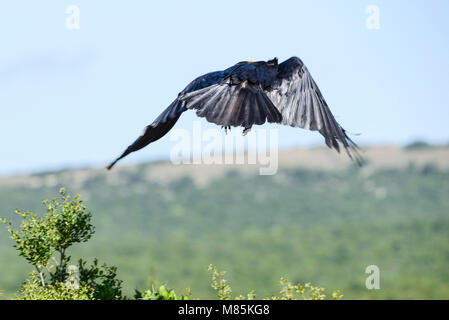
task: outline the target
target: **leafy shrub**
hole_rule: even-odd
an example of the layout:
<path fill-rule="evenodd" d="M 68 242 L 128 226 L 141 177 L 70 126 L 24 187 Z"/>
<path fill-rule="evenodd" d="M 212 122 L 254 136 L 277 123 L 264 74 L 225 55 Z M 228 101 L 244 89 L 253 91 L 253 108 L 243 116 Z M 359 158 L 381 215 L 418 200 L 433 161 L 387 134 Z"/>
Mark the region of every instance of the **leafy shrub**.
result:
<path fill-rule="evenodd" d="M 270 300 L 322 300 L 326 299 L 325 289 L 317 286 L 313 286 L 310 282 L 303 285 L 299 284 L 294 285 L 286 279 L 281 278 L 280 283 L 282 286 L 279 296 L 266 296 L 265 299 Z M 209 265 L 208 269 L 212 274 L 212 279 L 211 286 L 216 291 L 217 295 L 220 300 L 227 300 L 231 299 L 232 290 L 226 279 L 224 278 L 225 272 L 218 271 L 216 267 L 212 265 Z M 257 297 L 254 291 L 250 291 L 246 296 L 240 295 L 234 298 L 237 300 L 253 300 Z M 331 292 L 331 297 L 336 300 L 340 300 L 343 296 L 339 290 L 337 291 Z"/>
<path fill-rule="evenodd" d="M 270 300 L 322 300 L 326 299 L 325 289 L 317 286 L 314 286 L 309 283 L 303 285 L 299 284 L 294 285 L 282 277 L 280 283 L 282 286 L 279 296 L 266 296 L 265 299 Z M 136 291 L 135 298 L 143 300 L 188 300 L 191 295 L 189 288 L 185 295 L 177 296 L 173 289 L 168 289 L 162 284 L 157 290 L 153 289 L 142 291 Z M 221 300 L 228 300 L 232 299 L 231 296 L 232 290 L 224 276 L 226 272 L 217 270 L 216 266 L 209 265 L 208 269 L 211 273 L 211 287 L 216 291 L 217 297 Z M 236 300 L 253 300 L 257 297 L 254 291 L 250 291 L 246 296 L 240 295 L 234 298 Z M 331 293 L 331 298 L 337 300 L 342 299 L 343 296 L 339 290 Z"/>
<path fill-rule="evenodd" d="M 16 210 L 16 214 L 20 216 L 22 220 L 18 229 L 14 229 L 11 222 L 2 219 L 15 243 L 14 247 L 19 251 L 19 255 L 25 258 L 36 269 L 30 275 L 17 294 L 18 299 L 121 299 L 121 281 L 116 279 L 116 268 L 103 265 L 99 267 L 96 258 L 90 267 L 86 267 L 86 262 L 79 260 L 78 265 L 74 268 L 79 274 L 74 274 L 68 271 L 71 257 L 67 255 L 67 249 L 74 244 L 88 241 L 94 233 L 94 228 L 90 222 L 92 216 L 83 204 L 81 198 L 78 194 L 72 199 L 66 192 L 65 188 L 61 188 L 59 196 L 50 201 L 46 200 L 43 203 L 47 212 L 43 217 L 29 211 L 23 212 Z M 48 263 L 52 257 L 57 265 Z"/>
<path fill-rule="evenodd" d="M 29 277 L 16 295 L 17 298 L 21 300 L 93 300 L 95 295 L 94 289 L 83 283 L 79 287 L 75 289 L 71 286 L 62 282 L 57 282 L 54 284 L 48 284 L 44 286 L 42 284 L 38 274 L 34 270 L 29 276 Z"/>
<path fill-rule="evenodd" d="M 188 300 L 190 296 L 191 295 L 189 289 L 185 295 L 177 296 L 174 290 L 172 289 L 168 289 L 163 285 L 161 285 L 156 291 L 153 287 L 153 289 L 146 290 L 141 292 L 141 291 L 136 290 L 135 299 L 144 300 Z"/>
<path fill-rule="evenodd" d="M 86 284 L 94 290 L 94 298 L 101 300 L 109 300 L 120 299 L 122 296 L 122 281 L 116 278 L 117 274 L 117 268 L 114 266 L 108 266 L 104 264 L 100 266 L 98 264 L 98 260 L 95 258 L 92 265 L 86 267 L 86 262 L 81 259 L 79 260 L 78 265 L 80 282 Z"/>

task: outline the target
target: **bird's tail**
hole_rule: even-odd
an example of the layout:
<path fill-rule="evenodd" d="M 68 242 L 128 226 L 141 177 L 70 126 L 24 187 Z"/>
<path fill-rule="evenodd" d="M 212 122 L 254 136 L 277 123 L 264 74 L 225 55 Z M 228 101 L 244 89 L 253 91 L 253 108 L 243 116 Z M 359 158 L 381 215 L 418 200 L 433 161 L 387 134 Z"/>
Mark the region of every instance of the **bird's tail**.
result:
<path fill-rule="evenodd" d="M 206 87 L 202 89 L 182 95 L 179 99 L 184 101 L 187 109 L 196 109 L 196 114 L 200 117 L 205 117 L 207 121 L 214 123 L 221 126 L 241 126 L 247 128 L 255 124 L 260 125 L 266 122 L 274 123 L 278 123 L 282 121 L 282 115 L 265 93 L 260 85 L 252 84 L 247 81 L 244 81 L 238 84 L 231 84 L 230 79 L 226 79 L 220 83 Z"/>

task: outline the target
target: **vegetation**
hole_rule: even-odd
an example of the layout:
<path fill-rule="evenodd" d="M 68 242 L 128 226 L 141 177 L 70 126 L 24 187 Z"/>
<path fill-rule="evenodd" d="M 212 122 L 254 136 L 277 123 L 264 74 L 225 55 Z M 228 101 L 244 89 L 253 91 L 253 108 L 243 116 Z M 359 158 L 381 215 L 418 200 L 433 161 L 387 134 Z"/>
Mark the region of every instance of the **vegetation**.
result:
<path fill-rule="evenodd" d="M 317 286 L 313 286 L 310 282 L 304 285 L 298 284 L 295 285 L 286 279 L 281 278 L 280 283 L 282 287 L 279 296 L 274 295 L 265 297 L 265 299 L 278 300 L 322 300 L 326 299 L 325 289 Z M 209 265 L 208 269 L 212 274 L 212 283 L 211 285 L 220 300 L 227 300 L 232 299 L 231 296 L 232 290 L 224 276 L 225 272 L 218 271 L 216 267 L 212 265 Z M 240 295 L 234 298 L 237 300 L 253 300 L 256 298 L 256 294 L 253 289 L 246 296 Z M 332 299 L 338 300 L 342 298 L 343 296 L 339 290 L 331 293 Z"/>
<path fill-rule="evenodd" d="M 26 300 L 110 300 L 127 299 L 121 295 L 121 281 L 116 278 L 116 267 L 109 267 L 105 264 L 100 267 L 96 258 L 91 266 L 87 267 L 86 262 L 80 259 L 77 266 L 69 266 L 71 257 L 67 255 L 67 249 L 74 244 L 88 241 L 94 233 L 94 227 L 90 224 L 91 214 L 87 210 L 78 194 L 72 201 L 64 188 L 60 188 L 60 197 L 55 198 L 51 201 L 43 201 L 47 211 L 44 217 L 40 217 L 29 211 L 23 213 L 16 209 L 16 214 L 22 218 L 19 229 L 15 230 L 10 222 L 2 220 L 15 243 L 14 247 L 19 251 L 19 256 L 23 257 L 35 268 L 16 294 L 16 298 Z M 323 288 L 311 286 L 308 282 L 305 286 L 291 284 L 286 280 L 282 279 L 283 288 L 280 297 L 270 297 L 274 299 L 295 299 L 295 292 L 299 294 L 299 298 L 306 299 L 322 300 L 326 298 Z M 141 292 L 137 290 L 134 298 L 144 300 L 186 300 L 191 296 L 189 289 L 185 295 L 177 296 L 174 290 L 161 285 L 158 290 L 150 289 Z M 212 271 L 212 286 L 217 292 L 218 297 L 223 300 L 231 299 L 231 289 L 224 277 L 224 272 L 220 272 L 211 264 L 208 269 Z M 48 263 L 50 259 L 56 252 L 60 260 L 54 259 L 56 266 Z M 247 295 L 247 299 L 253 300 L 255 295 L 253 291 Z M 339 291 L 331 295 L 336 299 L 341 298 Z M 304 295 L 307 288 L 309 292 L 309 297 Z M 236 299 L 246 299 L 242 295 Z"/>
<path fill-rule="evenodd" d="M 12 223 L 2 220 L 15 243 L 14 247 L 19 251 L 19 256 L 24 257 L 34 268 L 29 277 L 17 293 L 17 298 L 28 300 L 53 299 L 74 299 L 79 300 L 102 299 L 108 300 L 121 298 L 121 281 L 116 279 L 116 268 L 105 265 L 98 267 L 98 261 L 94 260 L 93 266 L 87 267 L 86 262 L 80 259 L 77 266 L 72 267 L 72 272 L 68 272 L 71 258 L 66 251 L 74 244 L 88 241 L 94 233 L 94 227 L 90 224 L 91 214 L 87 210 L 78 194 L 72 201 L 65 189 L 61 187 L 60 196 L 50 201 L 43 201 L 47 212 L 44 217 L 40 217 L 36 214 L 29 211 L 23 212 L 16 210 L 16 214 L 22 218 L 20 226 L 17 231 L 13 228 Z M 50 258 L 54 259 L 55 264 L 49 264 Z"/>
<path fill-rule="evenodd" d="M 212 263 L 228 271 L 228 278 L 232 285 L 232 292 L 222 294 L 248 298 L 248 287 L 265 297 L 279 296 L 278 280 L 281 274 L 296 284 L 302 284 L 308 297 L 307 281 L 324 288 L 340 288 L 347 299 L 449 299 L 449 289 L 449 173 L 434 166 L 420 167 L 413 165 L 404 168 L 371 170 L 352 168 L 337 172 L 314 171 L 295 168 L 281 168 L 276 176 L 263 176 L 233 172 L 199 186 L 186 175 L 161 183 L 145 177 L 152 164 L 137 167 L 133 170 L 116 171 L 114 180 L 109 173 L 90 174 L 81 182 L 74 172 L 64 171 L 33 176 L 34 182 L 28 186 L 0 184 L 0 208 L 13 224 L 20 223 L 23 216 L 9 214 L 16 208 L 28 208 L 36 213 L 40 199 L 52 197 L 62 181 L 71 177 L 67 187 L 80 192 L 92 213 L 91 220 L 84 223 L 96 226 L 95 235 L 88 243 L 74 242 L 70 247 L 71 261 L 93 261 L 97 257 L 117 267 L 116 278 L 123 279 L 121 296 L 133 297 L 136 288 L 142 292 L 142 298 L 158 298 L 162 283 L 167 288 L 191 288 L 195 298 L 216 298 L 217 294 L 205 275 L 205 267 Z M 11 298 L 20 287 L 24 274 L 32 270 L 11 249 L 12 242 L 8 233 L 0 228 L 0 289 L 4 291 L 2 298 Z M 381 273 L 380 290 L 368 290 L 365 286 L 365 267 L 377 264 Z M 57 260 L 48 259 L 54 266 L 50 274 L 57 274 L 61 247 L 51 243 L 51 249 Z M 46 248 L 34 262 L 42 265 L 49 253 Z M 56 285 L 47 269 L 41 268 L 49 285 Z M 88 285 L 96 295 L 99 291 L 91 281 Z M 99 285 L 108 279 L 93 277 Z M 112 273 L 97 266 L 107 275 Z M 33 267 L 38 281 L 39 272 Z"/>
<path fill-rule="evenodd" d="M 407 150 L 416 150 L 429 148 L 433 147 L 435 147 L 430 144 L 424 141 L 415 141 L 406 145 L 405 148 Z"/>

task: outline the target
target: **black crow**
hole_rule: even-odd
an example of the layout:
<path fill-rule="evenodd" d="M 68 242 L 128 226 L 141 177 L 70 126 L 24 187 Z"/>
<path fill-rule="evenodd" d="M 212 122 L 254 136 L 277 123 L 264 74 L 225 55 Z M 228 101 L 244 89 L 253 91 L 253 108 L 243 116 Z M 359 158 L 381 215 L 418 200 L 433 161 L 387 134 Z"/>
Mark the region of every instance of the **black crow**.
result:
<path fill-rule="evenodd" d="M 248 61 L 240 62 L 226 70 L 208 73 L 193 80 L 178 96 L 157 118 L 153 123 L 146 127 L 142 135 L 124 151 L 122 155 L 110 164 L 106 169 L 111 169 L 115 163 L 129 154 L 142 148 L 164 136 L 174 125 L 184 111 L 194 109 L 199 117 L 204 117 L 208 121 L 228 129 L 232 126 L 237 127 L 243 127 L 243 134 L 247 133 L 253 125 L 260 125 L 266 122 L 283 124 L 320 132 L 324 136 L 326 145 L 340 152 L 340 142 L 350 157 L 361 164 L 362 160 L 357 146 L 348 136 L 346 132 L 335 119 L 318 87 L 303 62 L 298 57 L 293 57 L 279 64 L 277 58 L 267 61 Z"/>

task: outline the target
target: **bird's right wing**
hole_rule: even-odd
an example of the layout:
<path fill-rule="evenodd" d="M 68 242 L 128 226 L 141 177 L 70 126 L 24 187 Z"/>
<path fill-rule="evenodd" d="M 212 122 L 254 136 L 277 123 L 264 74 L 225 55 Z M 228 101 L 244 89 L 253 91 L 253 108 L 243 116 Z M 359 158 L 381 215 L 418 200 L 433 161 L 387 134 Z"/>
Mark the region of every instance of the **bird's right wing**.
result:
<path fill-rule="evenodd" d="M 363 160 L 359 153 L 357 145 L 349 138 L 345 131 L 335 119 L 317 85 L 306 67 L 300 59 L 296 57 L 292 57 L 279 65 L 277 78 L 272 85 L 272 89 L 266 93 L 271 100 L 277 107 L 282 114 L 283 118 L 282 123 L 288 125 L 320 132 L 324 136 L 326 144 L 329 148 L 333 148 L 340 152 L 340 148 L 339 143 L 341 143 L 346 151 L 350 158 L 356 160 L 360 165 Z"/>

